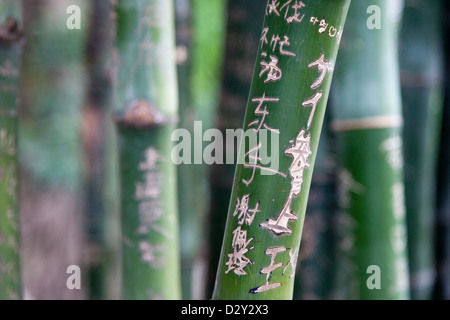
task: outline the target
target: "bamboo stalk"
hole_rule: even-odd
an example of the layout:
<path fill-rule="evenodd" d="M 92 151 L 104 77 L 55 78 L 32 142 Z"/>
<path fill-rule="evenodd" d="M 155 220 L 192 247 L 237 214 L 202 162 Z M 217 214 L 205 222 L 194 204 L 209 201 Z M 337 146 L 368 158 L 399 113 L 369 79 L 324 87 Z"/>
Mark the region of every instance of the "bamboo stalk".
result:
<path fill-rule="evenodd" d="M 450 71 L 448 59 L 445 59 L 445 98 L 440 129 L 440 143 L 437 186 L 437 217 L 436 240 L 436 258 L 437 282 L 434 297 L 437 299 L 450 299 L 450 99 Z M 444 20 L 444 51 L 445 57 L 450 57 L 450 3 L 445 0 L 443 4 Z"/>
<path fill-rule="evenodd" d="M 408 299 L 409 295 L 406 224 L 405 218 L 401 124 L 402 122 L 399 69 L 397 59 L 397 8 L 398 2 L 389 0 L 364 0 L 353 2 L 348 15 L 347 27 L 336 68 L 333 96 L 333 128 L 336 132 L 339 150 L 339 184 L 340 226 L 345 232 L 340 242 L 340 249 L 344 252 L 339 264 L 348 275 L 344 279 L 349 299 Z M 377 19 L 377 11 L 381 20 L 379 28 L 371 29 L 370 20 L 376 26 L 377 22 L 368 18 Z"/>
<path fill-rule="evenodd" d="M 179 72 L 180 98 L 180 127 L 188 130 L 193 137 L 195 133 L 194 121 L 201 121 L 203 131 L 213 127 L 213 122 L 220 99 L 219 98 L 223 56 L 225 17 L 225 2 L 221 0 L 206 1 L 186 0 L 177 2 L 180 13 L 178 18 L 179 26 L 177 27 L 180 43 L 178 50 L 180 60 L 178 68 Z M 196 299 L 204 297 L 205 277 L 195 270 L 201 269 L 205 262 L 204 246 L 207 242 L 206 235 L 206 216 L 209 205 L 210 195 L 208 186 L 209 166 L 205 163 L 199 164 L 192 163 L 178 165 L 180 220 L 181 252 L 183 269 L 184 293 L 183 297 Z M 191 151 L 193 155 L 195 151 L 193 147 Z"/>
<path fill-rule="evenodd" d="M 297 258 L 311 179 L 335 61 L 350 1 L 287 1 L 268 1 L 244 125 L 244 129 L 259 134 L 259 143 L 248 143 L 243 138 L 239 149 L 243 162 L 237 165 L 214 294 L 213 299 L 291 299 Z M 259 162 L 267 160 L 259 151 L 266 146 L 274 160 L 270 165 Z M 271 132 L 267 136 L 279 138 L 279 143 L 264 141 L 262 132 Z"/>
<path fill-rule="evenodd" d="M 242 120 L 245 115 L 245 109 L 253 75 L 253 66 L 261 32 L 261 27 L 260 23 L 264 18 L 266 3 L 260 0 L 249 0 L 245 1 L 235 0 L 228 0 L 227 5 L 227 11 L 225 56 L 220 103 L 216 120 L 216 125 L 225 137 L 227 129 L 235 130 L 242 127 Z M 235 169 L 235 163 L 225 163 L 211 165 L 209 181 L 211 198 L 208 217 L 209 221 L 208 244 L 208 266 L 207 285 L 205 296 L 210 297 L 213 291 L 223 237 L 223 233 L 227 216 Z M 235 140 L 226 144 L 223 149 L 224 154 L 236 153 L 239 142 Z"/>
<path fill-rule="evenodd" d="M 421 300 L 432 298 L 436 275 L 434 251 L 435 215 L 436 174 L 438 143 L 438 129 L 441 118 L 443 97 L 443 73 L 441 19 L 442 5 L 440 0 L 429 1 L 425 4 L 407 0 L 405 6 L 401 36 L 400 59 L 402 86 L 403 114 L 405 121 L 403 134 L 404 138 L 405 168 L 405 196 L 407 213 L 411 298 Z"/>
<path fill-rule="evenodd" d="M 19 179 L 17 151 L 18 111 L 18 100 L 20 65 L 22 46 L 22 32 L 21 3 L 17 1 L 1 1 L 0 6 L 0 300 L 21 299 L 22 295 L 19 245 L 20 241 L 19 228 L 19 202 L 18 185 Z"/>
<path fill-rule="evenodd" d="M 162 0 L 130 1 L 120 0 L 116 8 L 117 18 L 117 56 L 118 70 L 115 106 L 115 114 L 119 139 L 122 230 L 122 296 L 126 299 L 180 299 L 180 274 L 178 243 L 178 221 L 176 169 L 171 160 L 172 145 L 170 141 L 172 132 L 176 127 L 176 119 L 178 110 L 175 53 L 175 39 L 172 1 Z"/>

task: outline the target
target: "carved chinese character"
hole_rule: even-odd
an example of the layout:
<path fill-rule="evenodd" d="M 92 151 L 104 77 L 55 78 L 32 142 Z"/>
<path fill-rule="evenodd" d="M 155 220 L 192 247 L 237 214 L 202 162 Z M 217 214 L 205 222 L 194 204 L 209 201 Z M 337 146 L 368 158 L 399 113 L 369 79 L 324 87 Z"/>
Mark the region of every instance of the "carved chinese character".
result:
<path fill-rule="evenodd" d="M 239 225 L 233 232 L 233 238 L 232 243 L 233 253 L 228 255 L 229 259 L 226 263 L 228 269 L 224 272 L 227 274 L 231 271 L 240 276 L 248 274 L 243 269 L 249 264 L 253 264 L 253 262 L 244 255 L 250 250 L 254 248 L 252 247 L 249 249 L 247 248 L 250 242 L 254 239 L 253 237 L 247 240 L 247 230 L 242 230 Z"/>
<path fill-rule="evenodd" d="M 260 142 L 257 146 L 249 150 L 250 151 L 245 154 L 245 157 L 249 156 L 249 163 L 245 163 L 243 164 L 244 168 L 252 168 L 253 170 L 251 178 L 248 180 L 243 179 L 242 181 L 247 187 L 253 181 L 255 174 L 256 169 L 264 170 L 286 177 L 286 175 L 273 169 L 265 167 L 259 164 L 259 163 L 262 159 L 259 155 L 259 150 L 261 149 L 262 145 Z"/>
<path fill-rule="evenodd" d="M 286 18 L 286 21 L 289 23 L 296 22 L 300 23 L 303 19 L 305 15 L 306 14 L 300 15 L 302 14 L 298 11 L 302 8 L 306 6 L 305 5 L 302 1 L 295 1 L 295 3 L 296 4 L 292 5 L 292 9 L 294 9 L 294 14 L 291 16 Z"/>
<path fill-rule="evenodd" d="M 249 206 L 249 201 L 250 195 L 244 195 L 241 200 L 237 199 L 237 202 L 234 213 L 233 212 L 233 217 L 237 215 L 238 215 L 238 224 L 243 226 L 244 222 L 249 226 L 251 225 L 257 212 L 261 212 L 258 210 L 259 204 L 259 200 L 257 203 L 255 207 L 256 208 L 250 209 Z"/>
<path fill-rule="evenodd" d="M 286 149 L 285 154 L 293 157 L 294 158 L 289 170 L 291 178 L 291 189 L 287 200 L 280 213 L 276 219 L 271 218 L 260 224 L 260 226 L 272 232 L 276 235 L 282 235 L 291 234 L 292 232 L 288 225 L 289 221 L 294 221 L 298 219 L 297 215 L 291 210 L 291 205 L 293 198 L 300 195 L 303 178 L 304 169 L 310 166 L 308 159 L 311 154 L 310 143 L 310 133 L 305 137 L 305 131 L 303 128 L 297 137 L 294 145 Z"/>
<path fill-rule="evenodd" d="M 326 73 L 331 71 L 334 69 L 333 62 L 324 60 L 324 53 L 321 53 L 320 57 L 319 58 L 308 65 L 309 68 L 317 67 L 320 74 L 319 78 L 311 85 L 311 89 L 316 89 L 321 86 L 324 80 Z"/>
<path fill-rule="evenodd" d="M 166 259 L 164 254 L 167 250 L 166 246 L 162 244 L 156 245 L 152 245 L 147 241 L 139 241 L 139 249 L 141 256 L 141 261 L 148 263 L 152 268 L 159 269 L 163 268 L 166 263 Z"/>
<path fill-rule="evenodd" d="M 266 274 L 266 283 L 263 285 L 256 288 L 250 290 L 250 293 L 256 294 L 257 293 L 266 292 L 264 291 L 272 290 L 282 285 L 281 283 L 277 282 L 270 283 L 270 279 L 273 271 L 274 271 L 279 268 L 283 265 L 280 261 L 280 263 L 275 263 L 275 261 L 277 254 L 286 251 L 286 247 L 275 247 L 273 248 L 268 248 L 265 252 L 266 255 L 270 255 L 271 257 L 270 265 L 261 269 L 260 273 L 262 274 Z"/>
<path fill-rule="evenodd" d="M 267 73 L 267 77 L 264 82 L 265 83 L 272 81 L 276 81 L 280 80 L 282 76 L 282 72 L 279 66 L 278 65 L 278 59 L 275 55 L 270 55 L 270 62 L 269 62 L 262 60 L 259 64 L 263 67 L 259 75 L 260 79 L 265 73 Z"/>
<path fill-rule="evenodd" d="M 312 106 L 312 108 L 308 121 L 307 126 L 308 130 L 311 125 L 314 117 L 316 108 L 318 103 L 322 97 L 323 94 L 321 90 L 317 92 L 313 95 L 313 96 L 302 103 L 302 106 L 306 107 L 311 106 Z"/>
<path fill-rule="evenodd" d="M 267 107 L 268 106 L 264 105 L 264 109 L 261 109 L 262 105 L 267 102 L 278 102 L 280 98 L 272 98 L 266 97 L 264 92 L 262 97 L 252 99 L 252 102 L 256 102 L 259 104 L 258 105 L 255 111 L 255 115 L 261 115 L 263 119 L 259 120 L 259 119 L 253 121 L 249 123 L 248 127 L 251 127 L 257 125 L 256 130 L 254 127 L 253 129 L 257 134 L 263 125 L 267 130 L 269 130 L 278 133 L 280 131 L 269 127 L 265 122 L 264 124 L 266 116 L 270 113 L 267 111 Z"/>
<path fill-rule="evenodd" d="M 294 53 L 284 50 L 284 46 L 290 46 L 289 37 L 285 36 L 284 35 L 283 41 L 280 42 L 280 54 L 284 55 L 295 56 L 297 56 Z"/>
<path fill-rule="evenodd" d="M 273 13 L 277 15 L 277 16 L 281 16 L 280 15 L 277 8 L 278 8 L 280 4 L 278 0 L 269 0 L 267 5 L 266 12 L 267 15 L 273 14 Z"/>

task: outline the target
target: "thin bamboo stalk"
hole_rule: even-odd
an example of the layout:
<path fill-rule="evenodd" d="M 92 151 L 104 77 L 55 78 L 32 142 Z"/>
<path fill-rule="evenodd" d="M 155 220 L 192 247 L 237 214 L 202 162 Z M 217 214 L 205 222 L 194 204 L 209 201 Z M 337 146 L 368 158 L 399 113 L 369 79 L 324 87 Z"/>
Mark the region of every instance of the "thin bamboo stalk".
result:
<path fill-rule="evenodd" d="M 245 109 L 253 75 L 253 66 L 257 49 L 259 45 L 259 40 L 261 29 L 260 23 L 264 18 L 266 3 L 260 0 L 249 0 L 245 1 L 235 0 L 228 0 L 227 5 L 226 39 L 223 76 L 219 109 L 216 118 L 216 126 L 225 137 L 227 129 L 235 130 L 242 127 L 242 120 L 245 115 Z M 208 265 L 207 285 L 205 296 L 210 297 L 213 291 L 223 237 L 223 233 L 228 211 L 229 200 L 231 195 L 235 168 L 235 163 L 225 163 L 211 165 L 209 182 L 211 198 L 208 217 L 209 221 L 208 244 Z M 235 140 L 226 144 L 223 149 L 224 155 L 232 152 L 235 156 L 239 141 Z"/>
<path fill-rule="evenodd" d="M 244 124 L 244 130 L 259 134 L 259 143 L 247 142 L 245 138 L 241 139 L 240 152 L 242 162 L 237 165 L 214 293 L 213 299 L 291 299 L 297 258 L 311 179 L 335 61 L 350 1 L 287 1 L 268 1 Z M 268 165 L 262 149 L 270 150 L 273 161 Z M 262 133 L 279 139 L 279 146 L 275 139 L 270 142 L 264 141 Z"/>
<path fill-rule="evenodd" d="M 180 127 L 188 130 L 193 137 L 195 133 L 195 121 L 201 121 L 202 129 L 206 130 L 212 128 L 219 101 L 223 59 L 223 51 L 225 36 L 225 1 L 221 0 L 203 1 L 191 0 L 177 1 L 180 10 L 178 33 L 181 43 L 178 47 L 178 52 L 181 60 L 178 68 L 180 83 Z M 201 268 L 205 263 L 206 227 L 206 216 L 209 205 L 210 195 L 208 179 L 209 173 L 209 165 L 205 163 L 198 164 L 191 163 L 178 165 L 180 220 L 181 251 L 183 268 L 184 298 L 204 298 L 205 277 L 196 270 Z M 191 155 L 196 151 L 192 147 Z"/>
<path fill-rule="evenodd" d="M 22 46 L 22 29 L 21 2 L 8 0 L 0 2 L 0 300 L 21 299 L 22 295 L 21 281 L 19 228 L 19 197 L 18 190 L 19 176 L 17 152 L 18 128 L 18 100 L 20 65 Z"/>
<path fill-rule="evenodd" d="M 405 194 L 408 229 L 409 266 L 410 274 L 411 298 L 421 300 L 432 298 L 436 278 L 435 263 L 435 242 L 436 175 L 438 148 L 438 130 L 441 119 L 443 102 L 443 69 L 441 19 L 442 5 L 440 0 L 429 1 L 425 3 L 406 0 L 400 42 L 400 65 L 401 71 L 404 126 L 405 184 Z"/>
<path fill-rule="evenodd" d="M 176 126 L 176 120 L 178 111 L 173 6 L 173 2 L 164 0 L 128 1 L 120 0 L 116 6 L 117 20 L 117 58 L 118 68 L 115 113 L 119 138 L 122 232 L 122 296 L 126 299 L 179 299 L 181 294 L 179 257 L 177 188 L 176 168 L 171 159 L 172 143 L 170 143 L 171 135 Z"/>
<path fill-rule="evenodd" d="M 333 128 L 336 132 L 339 150 L 339 184 L 340 226 L 345 232 L 340 242 L 340 248 L 344 254 L 339 264 L 347 274 L 342 284 L 347 290 L 348 296 L 342 296 L 353 299 L 409 299 L 409 287 L 403 173 L 402 140 L 402 122 L 399 69 L 397 59 L 397 44 L 398 2 L 389 0 L 363 0 L 353 2 L 348 15 L 347 27 L 336 69 L 333 96 Z M 373 29 L 369 21 L 378 24 L 370 19 L 380 19 L 379 29 Z M 368 8 L 372 8 L 372 16 L 367 14 Z"/>

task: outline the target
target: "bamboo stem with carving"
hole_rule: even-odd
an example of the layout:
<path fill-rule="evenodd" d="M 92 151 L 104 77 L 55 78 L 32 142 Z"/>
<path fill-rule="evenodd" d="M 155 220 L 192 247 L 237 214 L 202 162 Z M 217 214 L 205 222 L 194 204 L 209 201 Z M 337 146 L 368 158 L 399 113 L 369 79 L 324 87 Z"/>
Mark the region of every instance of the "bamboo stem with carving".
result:
<path fill-rule="evenodd" d="M 344 290 L 339 298 L 362 299 L 409 299 L 409 289 L 406 224 L 404 195 L 402 144 L 402 121 L 399 68 L 397 59 L 398 9 L 399 2 L 390 0 L 361 0 L 353 2 L 348 15 L 347 26 L 337 63 L 333 93 L 333 120 L 332 127 L 337 137 L 339 168 L 338 187 L 340 212 L 339 229 L 343 231 L 340 246 L 342 252 L 339 265 L 340 274 L 344 275 L 340 284 Z"/>
<path fill-rule="evenodd" d="M 18 117 L 18 100 L 20 65 L 22 46 L 22 24 L 21 1 L 5 0 L 0 2 L 0 300 L 21 299 L 22 295 L 19 244 L 19 202 L 18 185 L 19 181 L 18 172 L 17 143 Z"/>
<path fill-rule="evenodd" d="M 268 1 L 244 124 L 244 129 L 249 139 L 242 138 L 236 171 L 217 276 L 217 280 L 213 295 L 213 299 L 292 299 L 295 270 L 313 169 L 335 62 L 350 1 L 345 0 L 333 1 L 286 1 Z"/>
<path fill-rule="evenodd" d="M 116 8 L 117 18 L 117 33 L 116 37 L 118 70 L 115 99 L 115 114 L 119 143 L 120 180 L 121 192 L 122 258 L 122 298 L 127 299 L 179 299 L 181 295 L 178 234 L 178 214 L 176 176 L 176 168 L 171 159 L 171 133 L 175 129 L 178 110 L 173 7 L 173 1 L 163 0 L 130 1 L 119 0 Z"/>

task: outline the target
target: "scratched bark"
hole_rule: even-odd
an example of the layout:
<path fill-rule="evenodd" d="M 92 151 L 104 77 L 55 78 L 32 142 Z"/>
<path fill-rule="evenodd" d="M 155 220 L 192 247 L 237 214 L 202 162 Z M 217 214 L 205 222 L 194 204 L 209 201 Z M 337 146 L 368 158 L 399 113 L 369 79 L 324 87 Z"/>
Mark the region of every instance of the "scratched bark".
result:
<path fill-rule="evenodd" d="M 400 62 L 402 85 L 403 113 L 405 120 L 404 130 L 405 176 L 405 196 L 407 213 L 409 262 L 410 268 L 411 299 L 432 299 L 436 279 L 435 262 L 435 230 L 436 224 L 435 217 L 436 171 L 438 148 L 438 130 L 441 119 L 443 102 L 443 70 L 441 16 L 443 6 L 440 0 L 424 2 L 406 1 L 400 41 L 400 50 L 402 58 Z"/>
<path fill-rule="evenodd" d="M 22 295 L 20 268 L 19 243 L 19 214 L 17 144 L 17 137 L 18 89 L 20 69 L 20 61 L 22 44 L 21 37 L 22 30 L 21 5 L 19 1 L 0 1 L 0 133 L 0 300 L 21 299 Z"/>
<path fill-rule="evenodd" d="M 243 161 L 237 165 L 224 237 L 213 298 L 218 299 L 292 299 L 297 258 L 311 179 L 334 66 L 350 1 L 274 1 L 268 1 L 260 41 L 243 129 L 259 134 L 259 143 L 241 142 L 240 151 Z M 265 147 L 272 156 L 278 152 L 279 158 L 267 165 L 268 156 L 263 156 Z M 262 133 L 267 133 L 269 143 L 263 145 Z M 279 138 L 279 147 L 275 142 Z"/>
<path fill-rule="evenodd" d="M 364 0 L 353 2 L 348 15 L 347 26 L 336 68 L 333 96 L 333 121 L 332 126 L 336 133 L 339 151 L 339 171 L 338 184 L 340 215 L 338 227 L 343 232 L 339 245 L 341 252 L 336 270 L 340 275 L 340 284 L 343 289 L 340 298 L 361 299 L 409 299 L 409 287 L 405 204 L 404 195 L 402 145 L 402 123 L 399 70 L 397 55 L 397 33 L 398 28 L 397 1 L 385 0 Z M 368 16 L 367 9 L 370 5 L 378 6 L 382 17 L 380 29 L 370 30 L 367 25 Z M 381 287 L 371 287 L 378 282 L 367 269 L 373 265 L 378 266 L 381 273 L 378 278 Z"/>
<path fill-rule="evenodd" d="M 118 125 L 121 198 L 122 248 L 122 295 L 124 299 L 180 299 L 180 273 L 178 243 L 178 215 L 176 177 L 176 169 L 170 158 L 172 146 L 170 142 L 171 133 L 176 127 L 176 118 L 178 110 L 175 53 L 175 40 L 172 1 L 163 0 L 129 1 L 121 0 L 116 7 L 117 19 L 117 73 L 115 114 Z"/>

